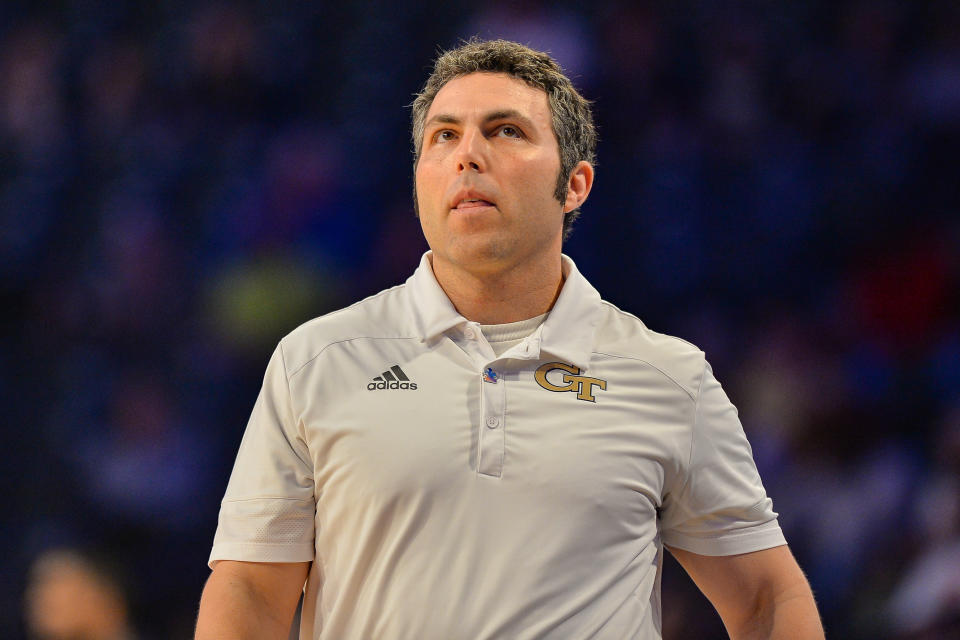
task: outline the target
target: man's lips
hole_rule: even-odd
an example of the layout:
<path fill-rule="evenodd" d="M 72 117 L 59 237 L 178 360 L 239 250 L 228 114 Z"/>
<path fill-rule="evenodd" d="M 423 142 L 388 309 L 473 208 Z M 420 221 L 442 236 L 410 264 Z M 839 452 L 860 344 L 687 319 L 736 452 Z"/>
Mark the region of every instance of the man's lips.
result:
<path fill-rule="evenodd" d="M 469 200 L 465 201 L 461 201 L 453 210 L 465 211 L 480 208 L 494 206 L 493 203 L 485 200 Z"/>
<path fill-rule="evenodd" d="M 451 198 L 449 206 L 451 210 L 468 211 L 488 207 L 497 206 L 486 193 L 474 188 L 462 188 Z"/>

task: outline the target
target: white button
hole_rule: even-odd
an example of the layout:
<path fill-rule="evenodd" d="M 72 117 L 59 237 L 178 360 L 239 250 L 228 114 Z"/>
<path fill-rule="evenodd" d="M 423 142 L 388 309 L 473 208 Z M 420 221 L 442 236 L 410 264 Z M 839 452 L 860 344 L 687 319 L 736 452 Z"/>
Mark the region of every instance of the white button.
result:
<path fill-rule="evenodd" d="M 486 424 L 490 429 L 494 429 L 498 427 L 500 422 L 499 418 L 491 416 L 486 419 Z"/>
<path fill-rule="evenodd" d="M 469 327 L 464 330 L 464 336 L 468 339 L 472 340 L 476 338 L 476 332 L 470 327 Z"/>

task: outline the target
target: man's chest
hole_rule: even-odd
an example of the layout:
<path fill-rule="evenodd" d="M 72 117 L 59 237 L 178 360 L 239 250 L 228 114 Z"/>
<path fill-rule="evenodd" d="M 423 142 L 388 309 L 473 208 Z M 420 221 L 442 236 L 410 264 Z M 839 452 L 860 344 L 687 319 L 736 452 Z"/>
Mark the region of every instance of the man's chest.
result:
<path fill-rule="evenodd" d="M 305 399 L 300 412 L 314 468 L 318 502 L 344 498 L 362 502 L 365 497 L 444 495 L 464 490 L 465 483 L 485 483 L 488 498 L 500 493 L 538 505 L 552 504 L 572 517 L 606 517 L 621 521 L 650 520 L 662 500 L 665 480 L 687 454 L 692 407 L 657 370 L 626 358 L 595 357 L 587 371 L 549 356 L 528 360 L 498 360 L 482 364 L 463 356 L 451 342 L 429 350 L 405 343 L 379 345 L 375 356 L 356 348 L 343 348 L 332 354 L 303 381 L 298 396 Z"/>

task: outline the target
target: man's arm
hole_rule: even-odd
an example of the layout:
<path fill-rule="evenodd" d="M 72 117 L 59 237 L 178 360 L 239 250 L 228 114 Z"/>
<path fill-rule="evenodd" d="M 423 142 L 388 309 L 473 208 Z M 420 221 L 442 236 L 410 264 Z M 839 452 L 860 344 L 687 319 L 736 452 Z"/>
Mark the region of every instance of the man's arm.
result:
<path fill-rule="evenodd" d="M 718 612 L 732 640 L 788 639 L 793 640 L 823 640 L 824 633 L 809 584 L 786 545 L 760 551 L 730 556 L 707 556 L 676 548 L 669 549 Z"/>
<path fill-rule="evenodd" d="M 204 588 L 200 604 L 195 640 L 217 640 L 270 639 L 287 640 L 293 617 L 311 563 L 261 563 L 230 561 L 220 561 L 215 566 Z"/>

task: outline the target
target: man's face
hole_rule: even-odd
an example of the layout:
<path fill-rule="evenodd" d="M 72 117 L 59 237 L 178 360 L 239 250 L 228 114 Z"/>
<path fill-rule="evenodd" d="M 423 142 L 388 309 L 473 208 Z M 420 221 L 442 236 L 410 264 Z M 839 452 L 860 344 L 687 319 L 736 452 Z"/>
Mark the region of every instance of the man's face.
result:
<path fill-rule="evenodd" d="M 421 155 L 414 174 L 422 230 L 434 254 L 434 269 L 442 262 L 477 274 L 501 271 L 560 252 L 562 241 L 563 206 L 554 196 L 560 166 L 559 147 L 551 125 L 551 114 L 546 93 L 503 73 L 474 73 L 451 80 L 437 93 L 426 117 Z"/>

